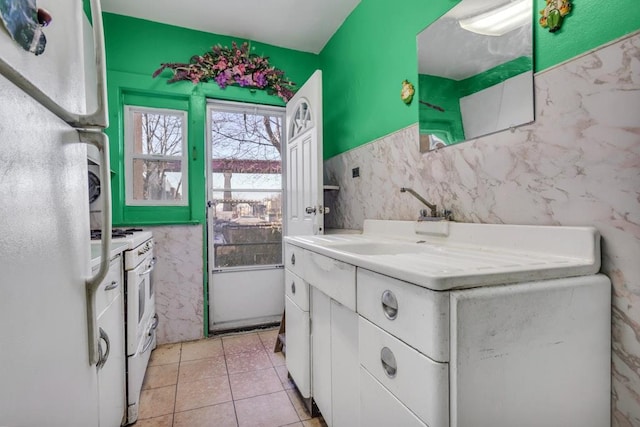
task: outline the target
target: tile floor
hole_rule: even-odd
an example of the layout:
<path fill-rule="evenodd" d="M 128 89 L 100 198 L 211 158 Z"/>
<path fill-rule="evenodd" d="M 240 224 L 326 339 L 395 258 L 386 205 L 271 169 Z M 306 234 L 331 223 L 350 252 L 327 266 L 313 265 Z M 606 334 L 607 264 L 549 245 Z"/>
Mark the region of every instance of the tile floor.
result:
<path fill-rule="evenodd" d="M 285 426 L 298 427 L 327 427 L 321 417 L 311 418 L 293 384 L 288 378 L 283 353 L 273 353 L 278 329 L 270 329 L 175 344 L 162 345 L 152 352 L 141 395 L 138 420 L 133 427 L 202 427 L 206 426 L 273 427 Z"/>

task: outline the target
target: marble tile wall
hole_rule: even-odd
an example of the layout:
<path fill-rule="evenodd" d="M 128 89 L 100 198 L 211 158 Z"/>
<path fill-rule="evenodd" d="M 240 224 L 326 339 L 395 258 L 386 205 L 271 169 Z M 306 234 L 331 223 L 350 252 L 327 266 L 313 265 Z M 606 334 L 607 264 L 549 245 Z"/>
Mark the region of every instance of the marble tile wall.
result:
<path fill-rule="evenodd" d="M 144 227 L 152 232 L 156 243 L 155 250 L 157 262 L 153 278 L 156 291 L 156 310 L 159 316 L 158 337 L 158 344 L 173 343 L 198 339 L 204 337 L 203 302 L 203 232 L 202 225 L 178 225 L 174 226 Z"/>
<path fill-rule="evenodd" d="M 533 124 L 424 154 L 419 154 L 417 126 L 412 126 L 325 161 L 325 183 L 338 184 L 341 190 L 331 196 L 332 212 L 325 217 L 327 227 L 359 229 L 365 218 L 384 219 L 415 219 L 421 206 L 411 195 L 399 191 L 401 186 L 411 187 L 430 201 L 452 210 L 456 220 L 468 222 L 555 225 L 593 225 L 602 233 L 602 270 L 613 282 L 612 336 L 612 425 L 618 427 L 640 426 L 640 35 L 636 33 L 535 75 L 536 120 Z M 360 167 L 360 178 L 351 178 L 352 167 Z"/>

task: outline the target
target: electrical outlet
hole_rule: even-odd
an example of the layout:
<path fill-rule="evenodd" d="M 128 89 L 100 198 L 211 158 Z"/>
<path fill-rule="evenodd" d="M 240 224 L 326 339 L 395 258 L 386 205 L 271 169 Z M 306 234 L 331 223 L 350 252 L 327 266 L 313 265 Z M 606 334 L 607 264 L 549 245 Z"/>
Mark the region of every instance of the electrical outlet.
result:
<path fill-rule="evenodd" d="M 352 169 L 352 177 L 355 178 L 360 176 L 359 169 L 359 167 L 356 167 Z"/>

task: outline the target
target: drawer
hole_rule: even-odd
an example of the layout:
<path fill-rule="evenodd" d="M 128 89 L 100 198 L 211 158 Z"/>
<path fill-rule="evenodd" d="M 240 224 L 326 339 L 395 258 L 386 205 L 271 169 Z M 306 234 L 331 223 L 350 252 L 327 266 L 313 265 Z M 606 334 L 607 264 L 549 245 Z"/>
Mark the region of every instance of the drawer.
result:
<path fill-rule="evenodd" d="M 285 295 L 291 299 L 302 311 L 309 312 L 309 285 L 297 275 L 288 269 L 285 269 Z"/>
<path fill-rule="evenodd" d="M 431 427 L 444 427 L 449 425 L 449 373 L 448 364 L 435 362 L 384 331 L 360 316 L 359 321 L 359 356 L 361 365 L 378 381 L 424 422 Z"/>
<path fill-rule="evenodd" d="M 434 360 L 441 362 L 449 362 L 449 292 L 437 292 L 415 285 L 362 269 L 358 269 L 357 278 L 358 289 L 357 298 L 358 313 L 383 329 L 402 340 Z"/>
<path fill-rule="evenodd" d="M 395 397 L 368 373 L 364 368 L 360 367 L 360 385 L 361 389 L 360 408 L 360 425 L 368 427 L 386 427 L 391 426 L 414 427 L 429 427 L 422 422 Z"/>
<path fill-rule="evenodd" d="M 304 259 L 303 259 L 305 250 L 299 247 L 286 243 L 285 244 L 285 268 L 291 271 L 300 277 L 304 279 Z"/>
<path fill-rule="evenodd" d="M 305 269 L 303 278 L 312 286 L 351 310 L 356 312 L 356 267 L 352 265 L 306 250 L 304 263 Z"/>
<path fill-rule="evenodd" d="M 108 307 L 115 298 L 123 292 L 122 285 L 122 259 L 121 255 L 116 255 L 110 262 L 109 270 L 105 278 L 98 288 L 96 295 L 96 314 L 98 318 Z"/>

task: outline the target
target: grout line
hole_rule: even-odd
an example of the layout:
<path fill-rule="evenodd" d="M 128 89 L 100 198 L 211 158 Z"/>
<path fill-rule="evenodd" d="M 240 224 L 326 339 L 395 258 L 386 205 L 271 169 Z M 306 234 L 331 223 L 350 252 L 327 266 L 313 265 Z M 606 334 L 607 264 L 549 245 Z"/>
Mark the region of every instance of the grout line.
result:
<path fill-rule="evenodd" d="M 177 376 L 176 383 L 174 398 L 174 403 L 173 407 L 172 416 L 171 427 L 175 426 L 175 410 L 177 401 L 177 397 L 178 387 L 180 379 L 180 369 L 182 362 L 182 343 L 180 343 L 179 357 L 178 362 L 178 372 Z"/>

